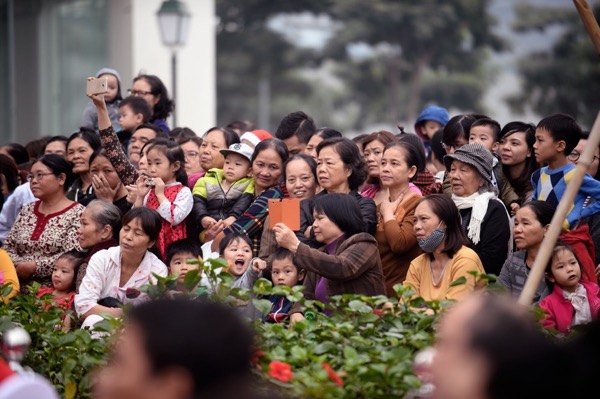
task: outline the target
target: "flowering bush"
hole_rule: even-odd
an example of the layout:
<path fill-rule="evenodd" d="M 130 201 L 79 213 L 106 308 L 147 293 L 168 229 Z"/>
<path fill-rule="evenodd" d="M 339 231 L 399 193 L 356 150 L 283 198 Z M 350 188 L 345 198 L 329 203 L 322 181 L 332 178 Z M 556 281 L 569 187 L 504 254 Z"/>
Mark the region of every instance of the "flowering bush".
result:
<path fill-rule="evenodd" d="M 9 305 L 0 301 L 0 332 L 4 332 L 17 324 L 22 326 L 30 335 L 31 343 L 28 353 L 22 364 L 47 378 L 56 388 L 59 394 L 66 399 L 91 397 L 90 392 L 90 381 L 92 373 L 95 368 L 104 364 L 106 356 L 112 342 L 112 334 L 93 340 L 89 331 L 76 328 L 69 331 L 63 331 L 62 327 L 64 312 L 57 307 L 50 304 L 50 299 L 38 299 L 35 294 L 40 286 L 36 285 L 32 290 L 32 295 L 18 295 L 11 299 Z M 112 319 L 100 322 L 97 329 L 108 332 L 113 331 L 119 324 L 117 320 Z M 0 288 L 5 297 L 11 290 L 10 286 L 6 285 Z M 67 311 L 67 317 L 73 316 L 73 311 Z"/>
<path fill-rule="evenodd" d="M 380 398 L 401 397 L 421 384 L 413 372 L 412 364 L 415 352 L 432 344 L 435 316 L 446 304 L 437 302 L 427 303 L 419 299 L 409 300 L 411 292 L 400 286 L 396 287 L 398 295 L 406 300 L 390 308 L 389 298 L 346 295 L 332 297 L 329 305 L 303 299 L 302 287 L 274 287 L 268 280 L 259 279 L 251 291 L 233 288 L 233 277 L 222 270 L 226 265 L 222 259 L 205 261 L 202 267 L 207 283 L 207 287 L 198 287 L 202 276 L 197 270 L 188 272 L 185 279 L 186 293 L 176 292 L 177 276 L 157 277 L 157 282 L 139 289 L 155 299 L 177 295 L 194 299 L 202 296 L 236 306 L 243 305 L 251 301 L 256 308 L 266 314 L 272 305 L 266 298 L 270 295 L 284 295 L 291 301 L 301 303 L 314 318 L 290 325 L 286 323 L 276 324 L 254 321 L 257 337 L 257 349 L 252 361 L 253 370 L 264 389 L 275 390 L 284 398 Z M 21 324 L 31 334 L 32 346 L 23 364 L 48 378 L 66 399 L 90 397 L 90 378 L 94 368 L 103 365 L 114 334 L 94 340 L 87 330 L 76 329 L 66 332 L 56 328 L 61 322 L 63 314 L 55 307 L 40 311 L 48 303 L 31 295 L 21 295 L 11 299 L 10 305 L 0 304 L 0 331 L 4 331 L 15 322 Z M 107 319 L 100 328 L 113 333 L 121 325 L 117 319 Z M 418 310 L 424 307 L 434 310 L 432 315 Z"/>
<path fill-rule="evenodd" d="M 259 321 L 253 322 L 257 335 L 257 350 L 252 361 L 255 372 L 284 397 L 297 398 L 378 398 L 401 397 L 411 390 L 419 387 L 420 382 L 414 374 L 412 364 L 415 353 L 433 343 L 433 327 L 437 312 L 447 304 L 435 302 L 427 303 L 420 299 L 410 300 L 411 290 L 400 286 L 396 287 L 398 295 L 404 299 L 401 304 L 390 308 L 390 299 L 384 296 L 372 297 L 356 295 L 333 296 L 328 304 L 303 299 L 302 287 L 290 287 L 274 286 L 269 280 L 259 279 L 251 291 L 231 288 L 232 276 L 222 272 L 223 261 L 218 259 L 205 262 L 203 268 L 209 282 L 208 292 L 200 295 L 210 295 L 213 299 L 229 302 L 238 305 L 252 301 L 254 306 L 266 315 L 272 305 L 266 298 L 270 295 L 285 295 L 291 302 L 300 302 L 314 318 L 291 325 L 287 323 L 276 324 Z M 176 282 L 174 275 L 163 279 L 159 278 L 157 284 L 144 289 L 153 297 L 162 297 L 173 292 Z M 199 273 L 189 272 L 186 276 L 187 296 L 194 298 L 199 291 L 195 288 L 200 280 Z M 426 307 L 433 310 L 433 315 L 418 310 Z M 326 310 L 329 316 L 319 310 Z"/>
<path fill-rule="evenodd" d="M 259 280 L 253 290 L 254 295 L 285 294 L 288 299 L 301 302 L 317 316 L 313 319 L 295 323 L 291 327 L 287 324 L 255 323 L 261 354 L 256 364 L 257 372 L 289 397 L 314 398 L 379 398 L 402 397 L 409 391 L 419 387 L 420 382 L 414 374 L 412 364 L 415 352 L 432 344 L 433 338 L 433 326 L 436 316 L 413 310 L 426 304 L 422 301 L 408 301 L 394 309 L 383 309 L 383 305 L 390 302 L 387 297 L 370 297 L 355 295 L 344 295 L 331 298 L 331 303 L 326 305 L 313 301 L 303 300 L 299 288 L 273 287 L 267 280 Z M 286 367 L 285 379 L 279 378 L 281 374 L 272 372 L 273 364 L 280 370 L 282 362 Z M 261 299 L 254 299 L 255 306 L 264 311 L 268 309 Z M 437 312 L 444 304 L 429 302 L 428 306 Z M 398 287 L 398 293 L 406 298 L 409 293 L 407 289 Z M 330 311 L 330 315 L 318 312 L 316 308 L 324 308 Z"/>

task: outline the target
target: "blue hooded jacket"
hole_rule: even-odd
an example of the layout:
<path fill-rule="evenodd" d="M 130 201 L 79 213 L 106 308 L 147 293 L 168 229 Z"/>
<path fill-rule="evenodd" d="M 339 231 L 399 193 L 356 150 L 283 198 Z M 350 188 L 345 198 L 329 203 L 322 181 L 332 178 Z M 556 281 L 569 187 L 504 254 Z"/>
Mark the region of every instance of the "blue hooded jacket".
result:
<path fill-rule="evenodd" d="M 430 106 L 425 107 L 418 117 L 415 123 L 415 133 L 425 141 L 429 141 L 428 137 L 425 136 L 421 129 L 421 124 L 429 120 L 434 121 L 440 123 L 443 127 L 450 119 L 449 115 L 448 110 L 442 107 L 437 106 L 433 105 L 428 105 Z"/>

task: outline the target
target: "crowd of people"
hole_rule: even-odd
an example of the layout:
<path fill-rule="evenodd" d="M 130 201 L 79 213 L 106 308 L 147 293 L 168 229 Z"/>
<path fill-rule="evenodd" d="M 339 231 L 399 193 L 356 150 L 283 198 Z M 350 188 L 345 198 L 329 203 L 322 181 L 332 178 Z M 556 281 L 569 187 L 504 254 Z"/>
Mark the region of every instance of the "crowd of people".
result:
<path fill-rule="evenodd" d="M 570 115 L 552 114 L 535 124 L 513 120 L 503 125 L 485 115 L 471 114 L 450 115 L 444 107 L 426 106 L 415 122 L 414 133 L 379 131 L 363 134 L 351 139 L 331 127 L 319 127 L 303 110 L 284 115 L 273 135 L 243 120 L 212 127 L 199 134 L 186 127 L 169 127 L 167 121 L 174 106 L 162 81 L 154 75 L 136 76 L 125 98 L 118 71 L 103 67 L 95 78 L 108 78 L 108 93 L 91 95 L 78 131 L 68 136 L 43 137 L 24 145 L 13 143 L 0 145 L 0 171 L 2 186 L 0 225 L 2 281 L 12 283 L 12 295 L 30 295 L 34 281 L 43 286 L 36 295 L 49 297 L 59 306 L 75 309 L 77 326 L 91 327 L 104 313 L 122 317 L 122 305 L 143 303 L 147 297 L 138 289 L 158 275 L 178 274 L 180 291 L 186 273 L 197 266 L 187 261 L 217 257 L 224 258 L 237 287 L 250 288 L 260 276 L 269 279 L 276 285 L 303 285 L 305 297 L 327 303 L 330 296 L 341 294 L 384 295 L 397 299 L 395 285 L 411 286 L 415 296 L 430 300 L 459 300 L 486 284 L 483 274 L 496 275 L 501 286 L 514 297 L 521 292 L 558 204 L 574 174 L 588 136 Z M 600 261 L 600 181 L 596 180 L 600 153 L 598 148 L 563 226 L 563 230 L 536 294 L 534 303 L 546 312 L 543 325 L 568 336 L 573 326 L 595 321 L 600 311 L 597 265 Z M 248 317 L 274 323 L 303 320 L 304 308 L 274 295 L 270 313 L 262 317 L 250 304 L 242 310 Z M 299 229 L 269 221 L 269 200 L 299 199 Z"/>

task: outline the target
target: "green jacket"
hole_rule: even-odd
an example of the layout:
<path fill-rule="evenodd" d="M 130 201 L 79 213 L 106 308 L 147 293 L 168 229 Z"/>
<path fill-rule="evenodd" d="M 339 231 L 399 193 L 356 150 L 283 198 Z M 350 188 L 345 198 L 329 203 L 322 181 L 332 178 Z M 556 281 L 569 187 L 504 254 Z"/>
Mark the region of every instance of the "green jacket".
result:
<path fill-rule="evenodd" d="M 200 223 L 203 217 L 209 216 L 217 220 L 225 219 L 231 216 L 238 218 L 246 211 L 254 199 L 254 180 L 250 177 L 246 177 L 234 182 L 228 190 L 224 191 L 222 185 L 224 178 L 224 172 L 222 169 L 214 168 L 208 171 L 204 176 L 197 181 L 192 191 L 194 198 L 194 211 Z"/>

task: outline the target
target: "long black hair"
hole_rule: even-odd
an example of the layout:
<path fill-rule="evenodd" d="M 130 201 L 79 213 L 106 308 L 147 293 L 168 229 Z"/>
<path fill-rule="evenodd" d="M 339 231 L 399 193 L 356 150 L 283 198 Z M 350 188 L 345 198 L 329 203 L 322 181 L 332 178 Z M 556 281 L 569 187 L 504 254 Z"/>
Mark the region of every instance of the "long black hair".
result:
<path fill-rule="evenodd" d="M 155 96 L 159 96 L 159 101 L 154 106 L 152 112 L 151 121 L 158 120 L 163 120 L 168 118 L 174 110 L 175 105 L 172 99 L 169 98 L 168 92 L 166 87 L 160 78 L 155 75 L 141 74 L 134 78 L 133 82 L 142 79 L 150 85 L 151 93 Z"/>
<path fill-rule="evenodd" d="M 519 132 L 524 133 L 525 141 L 529 151 L 530 151 L 530 156 L 525 161 L 525 169 L 521 175 L 515 179 L 510 175 L 510 165 L 502 165 L 504 175 L 510 183 L 521 200 L 523 200 L 532 189 L 531 176 L 539 167 L 534 154 L 533 146 L 535 142 L 535 133 L 536 127 L 534 124 L 517 121 L 508 122 L 501 130 L 500 135 L 500 141 L 509 140 L 509 137 L 514 134 Z"/>

